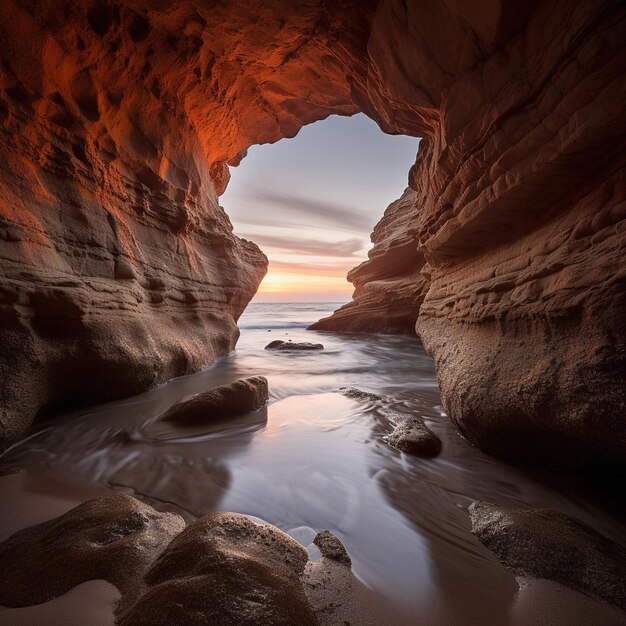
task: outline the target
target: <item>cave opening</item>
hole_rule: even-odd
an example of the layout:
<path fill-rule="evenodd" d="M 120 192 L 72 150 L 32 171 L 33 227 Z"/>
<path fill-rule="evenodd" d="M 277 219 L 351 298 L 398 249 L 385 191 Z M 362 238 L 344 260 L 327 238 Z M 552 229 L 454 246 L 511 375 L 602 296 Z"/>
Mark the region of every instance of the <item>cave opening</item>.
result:
<path fill-rule="evenodd" d="M 166 2 L 135 0 L 7 0 L 0 5 L 0 431 L 0 562 L 0 623 L 32 623 L 55 607 L 75 623 L 164 624 L 181 623 L 384 624 L 624 623 L 626 554 L 620 484 L 626 455 L 626 332 L 624 127 L 625 5 L 616 1 L 412 2 L 401 0 Z M 85 601 L 92 583 L 108 585 L 107 602 Z M 61 413 L 32 427 L 34 417 L 51 408 Z M 578 473 L 579 481 L 543 470 Z"/>
<path fill-rule="evenodd" d="M 333 116 L 303 127 L 294 138 L 281 140 L 277 143 L 253 146 L 239 165 L 231 170 L 230 182 L 220 200 L 233 224 L 235 234 L 258 244 L 269 258 L 269 269 L 253 301 L 257 303 L 317 301 L 343 303 L 349 300 L 353 289 L 346 277 L 349 271 L 366 260 L 373 228 L 382 217 L 386 207 L 404 192 L 410 167 L 415 161 L 419 140 L 413 137 L 384 134 L 374 122 L 362 113 L 351 117 Z"/>

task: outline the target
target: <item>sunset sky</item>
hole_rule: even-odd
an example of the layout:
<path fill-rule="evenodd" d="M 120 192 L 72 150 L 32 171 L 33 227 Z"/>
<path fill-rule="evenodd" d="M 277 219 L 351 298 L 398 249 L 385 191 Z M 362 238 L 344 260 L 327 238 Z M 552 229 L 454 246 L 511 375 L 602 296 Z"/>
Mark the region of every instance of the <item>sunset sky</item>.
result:
<path fill-rule="evenodd" d="M 361 114 L 350 118 L 334 116 L 303 128 L 294 139 L 285 139 L 275 144 L 252 147 L 239 167 L 231 169 L 231 181 L 220 201 L 232 220 L 236 234 L 256 242 L 270 259 L 270 268 L 255 298 L 256 302 L 297 301 L 348 301 L 353 288 L 345 279 L 347 271 L 367 258 L 367 251 L 370 247 L 369 235 L 388 204 L 400 196 L 407 183 L 407 173 L 415 158 L 418 142 L 415 138 L 385 135 L 373 121 Z"/>

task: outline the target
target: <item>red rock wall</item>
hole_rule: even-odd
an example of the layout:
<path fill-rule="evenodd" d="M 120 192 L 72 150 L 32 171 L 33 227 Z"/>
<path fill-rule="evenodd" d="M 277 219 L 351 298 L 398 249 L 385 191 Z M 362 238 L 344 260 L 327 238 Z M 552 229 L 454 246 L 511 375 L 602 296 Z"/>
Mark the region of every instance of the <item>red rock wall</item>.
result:
<path fill-rule="evenodd" d="M 467 437 L 497 455 L 564 466 L 625 460 L 623 272 L 624 224 L 624 8 L 617 0 L 486 2 L 337 1 L 137 2 L 7 0 L 2 4 L 0 193 L 2 280 L 0 365 L 4 442 L 21 435 L 40 408 L 80 392 L 87 401 L 136 391 L 173 375 L 196 369 L 234 345 L 236 320 L 264 272 L 265 260 L 254 245 L 236 239 L 216 198 L 228 182 L 228 163 L 237 163 L 249 145 L 294 135 L 302 125 L 334 113 L 366 112 L 387 132 L 422 136 L 417 162 L 409 176 L 410 191 L 390 207 L 374 233 L 370 260 L 352 272 L 356 300 L 336 316 L 346 328 L 406 332 L 413 324 L 436 361 L 445 407 Z"/>
<path fill-rule="evenodd" d="M 375 230 L 370 260 L 350 273 L 356 288 L 352 302 L 316 326 L 328 329 L 401 331 L 417 318 L 417 331 L 436 362 L 444 406 L 462 433 L 489 452 L 512 459 L 569 468 L 621 464 L 626 460 L 624 268 L 624 159 L 626 34 L 623 4 L 600 2 L 497 3 L 482 3 L 484 12 L 467 2 L 445 5 L 381 2 L 370 41 L 369 102 L 364 106 L 388 131 L 424 135 L 409 184 L 415 191 L 414 204 L 403 209 L 404 224 L 391 206 Z M 405 306 L 407 269 L 401 264 L 395 272 L 396 250 L 404 244 L 408 232 L 417 245 L 407 253 L 414 258 L 413 306 Z M 405 324 L 396 318 L 390 327 L 379 302 L 400 302 Z"/>
<path fill-rule="evenodd" d="M 172 377 L 197 370 L 234 347 L 238 334 L 236 322 L 266 271 L 267 260 L 254 244 L 233 236 L 232 227 L 217 198 L 229 179 L 226 161 L 237 162 L 249 145 L 294 135 L 304 123 L 335 113 L 350 114 L 358 110 L 350 95 L 351 83 L 360 74 L 359 61 L 341 47 L 339 56 L 328 43 L 343 32 L 345 48 L 365 47 L 369 14 L 346 2 L 326 9 L 320 2 L 216 3 L 7 0 L 0 6 L 0 324 L 0 449 L 25 433 L 38 412 L 70 402 L 93 402 L 135 393 Z"/>

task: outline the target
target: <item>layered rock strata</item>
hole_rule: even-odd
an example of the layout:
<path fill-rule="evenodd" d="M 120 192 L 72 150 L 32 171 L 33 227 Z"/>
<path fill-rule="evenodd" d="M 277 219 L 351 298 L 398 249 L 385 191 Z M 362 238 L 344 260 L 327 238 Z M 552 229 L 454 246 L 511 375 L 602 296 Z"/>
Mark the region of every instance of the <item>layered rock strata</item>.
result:
<path fill-rule="evenodd" d="M 311 325 L 309 329 L 348 332 L 366 332 L 414 335 L 417 316 L 429 284 L 428 277 L 421 274 L 425 261 L 423 256 L 417 249 L 417 219 L 416 192 L 408 187 L 401 198 L 389 205 L 382 219 L 375 227 L 371 237 L 374 246 L 368 254 L 368 260 L 351 270 L 347 278 L 355 287 L 352 301 L 335 311 L 332 316 L 322 319 Z"/>
<path fill-rule="evenodd" d="M 376 228 L 370 260 L 349 274 L 356 287 L 353 302 L 314 327 L 332 329 L 394 330 L 380 310 L 405 301 L 405 286 L 394 281 L 412 270 L 393 271 L 395 251 L 411 232 L 415 297 L 404 318 L 405 328 L 415 321 L 418 334 L 436 362 L 444 407 L 464 435 L 487 451 L 516 460 L 569 469 L 621 467 L 626 459 L 624 308 L 625 187 L 624 166 L 625 25 L 624 8 L 615 2 L 567 3 L 522 3 L 482 10 L 457 2 L 453 19 L 443 19 L 443 4 L 429 12 L 419 5 L 380 4 L 368 48 L 377 87 L 365 108 L 386 130 L 423 136 L 417 161 L 410 174 L 411 202 L 399 217 L 391 207 Z M 382 285 L 376 267 L 386 268 Z"/>
<path fill-rule="evenodd" d="M 493 2 L 405 3 L 400 0 L 273 2 L 185 3 L 7 0 L 1 7 L 0 192 L 2 278 L 0 356 L 1 441 L 4 445 L 23 434 L 39 410 L 73 399 L 91 401 L 137 391 L 166 378 L 200 367 L 235 345 L 236 321 L 264 272 L 265 260 L 254 245 L 235 238 L 216 198 L 228 182 L 228 164 L 238 164 L 248 146 L 294 135 L 302 125 L 331 114 L 367 113 L 387 132 L 423 137 L 407 191 L 377 226 L 371 259 L 353 274 L 357 300 L 335 317 L 346 329 L 410 333 L 413 324 L 436 362 L 445 409 L 463 433 L 488 451 L 510 458 L 570 468 L 622 464 L 626 457 L 624 325 L 624 126 L 625 8 L 618 0 Z"/>
<path fill-rule="evenodd" d="M 9 0 L 0 7 L 0 345 L 0 451 L 24 434 L 38 413 L 72 403 L 93 402 L 135 393 L 172 377 L 197 370 L 234 347 L 238 334 L 236 322 L 266 272 L 267 260 L 255 245 L 237 237 L 217 198 L 228 182 L 228 163 L 238 163 L 248 146 L 294 135 L 303 124 L 334 113 L 351 114 L 358 110 L 351 97 L 351 83 L 363 70 L 350 48 L 364 48 L 369 27 L 367 3 L 342 3 L 336 7 L 317 2 L 229 3 L 177 3 L 40 0 L 21 2 Z M 335 53 L 327 43 L 343 33 Z"/>

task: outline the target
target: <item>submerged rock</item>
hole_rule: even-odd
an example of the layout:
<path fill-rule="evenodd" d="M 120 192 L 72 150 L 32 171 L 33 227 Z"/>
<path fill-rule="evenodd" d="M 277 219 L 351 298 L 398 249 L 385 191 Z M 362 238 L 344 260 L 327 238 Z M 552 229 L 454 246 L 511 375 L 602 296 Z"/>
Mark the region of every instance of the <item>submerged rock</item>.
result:
<path fill-rule="evenodd" d="M 323 530 L 318 533 L 314 539 L 314 543 L 320 550 L 323 557 L 336 561 L 348 566 L 351 566 L 351 559 L 341 541 L 332 533 L 328 530 Z"/>
<path fill-rule="evenodd" d="M 173 540 L 144 577 L 150 588 L 131 609 L 121 616 L 120 625 L 128 626 L 185 624 L 189 626 L 211 624 L 229 625 L 248 624 L 316 624 L 316 619 L 305 595 L 300 578 L 308 559 L 307 551 L 292 538 L 271 525 L 257 523 L 242 515 L 234 513 L 213 513 L 191 524 Z"/>
<path fill-rule="evenodd" d="M 560 512 L 543 509 L 522 509 L 506 508 L 483 502 L 474 502 L 469 508 L 473 534 L 510 570 L 517 575 L 549 579 L 574 589 L 607 601 L 626 610 L 626 548 L 605 537 L 587 525 Z"/>
<path fill-rule="evenodd" d="M 180 516 L 169 513 L 162 513 L 128 495 L 116 494 L 89 500 L 57 518 L 19 531 L 0 544 L 0 605 L 8 607 L 23 607 L 42 603 L 64 594 L 76 586 L 89 580 L 104 579 L 115 585 L 127 601 L 134 600 L 142 584 L 142 576 L 165 545 L 184 528 L 185 524 Z"/>
<path fill-rule="evenodd" d="M 243 414 L 254 411 L 265 405 L 268 399 L 268 383 L 266 378 L 261 375 L 249 378 L 241 379 L 229 384 L 216 387 L 205 392 L 186 396 L 181 400 L 170 407 L 166 412 L 161 415 L 160 419 L 166 421 L 197 422 L 224 418 Z"/>
<path fill-rule="evenodd" d="M 376 401 L 381 400 L 381 396 L 373 393 L 363 391 L 357 388 L 353 387 L 341 387 L 339 390 L 340 393 L 346 397 L 357 400 L 370 401 Z"/>
<path fill-rule="evenodd" d="M 428 457 L 435 457 L 440 453 L 442 445 L 439 437 L 431 430 L 426 425 L 422 419 L 416 416 L 411 416 L 403 420 L 393 431 L 388 439 L 389 443 L 394 447 L 403 452 L 419 456 Z"/>
<path fill-rule="evenodd" d="M 269 343 L 265 348 L 267 350 L 292 351 L 300 351 L 323 350 L 324 346 L 318 343 L 302 342 L 293 342 L 289 341 L 287 342 L 280 340 L 276 340 Z"/>

